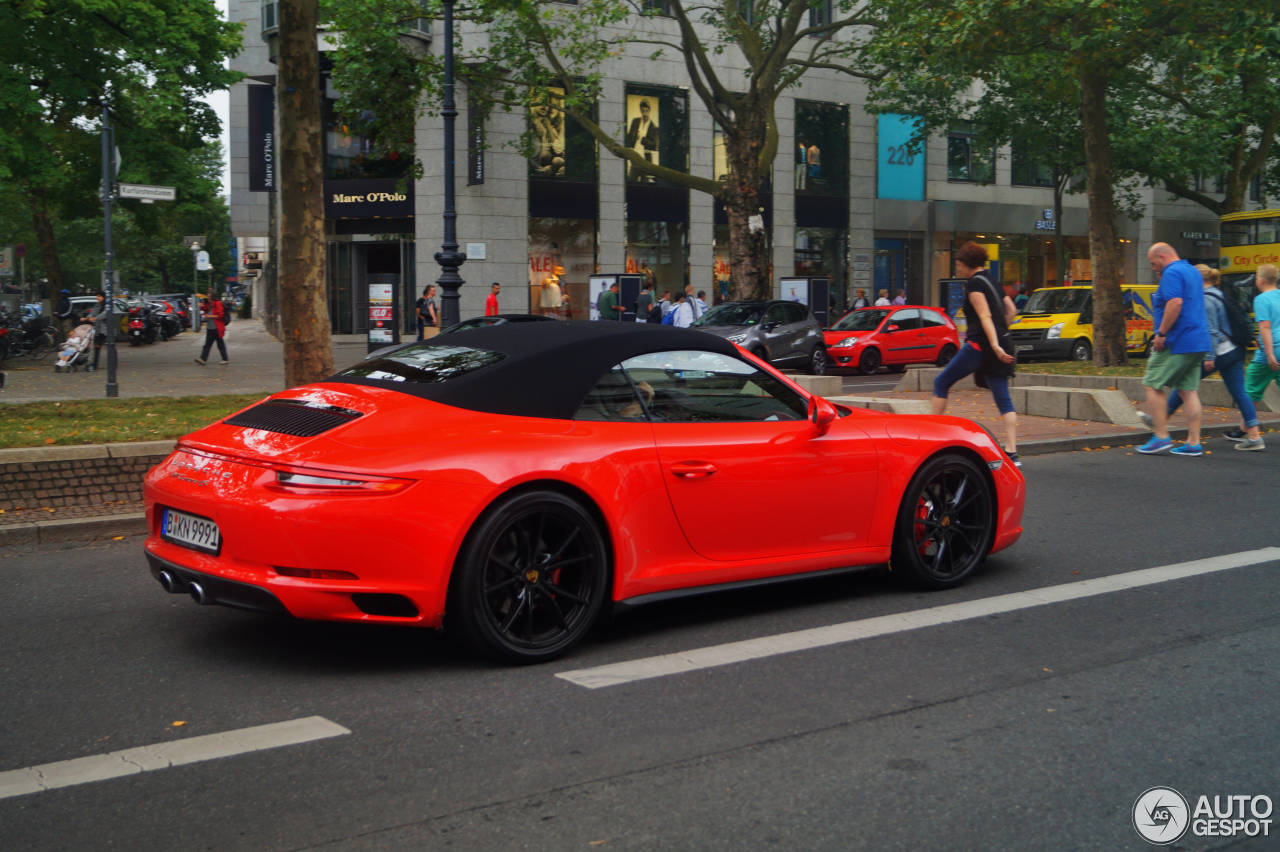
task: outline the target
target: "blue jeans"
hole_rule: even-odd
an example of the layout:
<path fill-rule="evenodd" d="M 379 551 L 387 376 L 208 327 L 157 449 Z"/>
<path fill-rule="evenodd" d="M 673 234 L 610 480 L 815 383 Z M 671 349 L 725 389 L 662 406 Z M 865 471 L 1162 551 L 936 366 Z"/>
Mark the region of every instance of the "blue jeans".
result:
<path fill-rule="evenodd" d="M 1202 378 L 1217 370 L 1241 414 L 1246 429 L 1258 426 L 1258 419 L 1255 404 L 1245 391 L 1244 382 L 1244 368 L 1245 352 L 1241 347 L 1236 348 L 1216 358 L 1214 370 L 1205 370 L 1202 366 Z M 1173 389 L 1168 398 L 1168 414 L 1171 415 L 1181 406 L 1182 400 L 1177 389 Z"/>
<path fill-rule="evenodd" d="M 975 349 L 966 341 L 940 374 L 935 379 L 933 393 L 935 397 L 946 399 L 951 386 L 961 379 L 980 370 L 983 364 L 984 356 L 980 349 Z M 987 374 L 985 378 L 998 410 L 1002 415 L 1013 412 L 1014 408 L 1008 388 L 1008 377 Z"/>

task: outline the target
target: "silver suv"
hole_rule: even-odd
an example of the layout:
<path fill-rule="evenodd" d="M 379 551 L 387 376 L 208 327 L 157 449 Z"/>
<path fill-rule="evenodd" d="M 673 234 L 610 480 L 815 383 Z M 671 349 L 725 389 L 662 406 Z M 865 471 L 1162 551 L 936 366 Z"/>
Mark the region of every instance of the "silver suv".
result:
<path fill-rule="evenodd" d="M 693 323 L 693 327 L 726 338 L 776 366 L 803 369 L 816 376 L 826 373 L 828 361 L 823 339 L 822 328 L 807 306 L 797 302 L 774 300 L 775 301 L 726 302 L 711 308 Z"/>

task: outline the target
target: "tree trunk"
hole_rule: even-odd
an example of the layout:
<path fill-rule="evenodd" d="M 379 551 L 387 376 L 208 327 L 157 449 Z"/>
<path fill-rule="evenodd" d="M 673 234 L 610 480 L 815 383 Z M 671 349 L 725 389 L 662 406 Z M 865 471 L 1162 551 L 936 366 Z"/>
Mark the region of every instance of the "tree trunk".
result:
<path fill-rule="evenodd" d="M 1089 208 L 1089 235 L 1092 264 L 1093 292 L 1094 363 L 1101 367 L 1127 364 L 1124 315 L 1119 276 L 1121 261 L 1114 225 L 1115 209 L 1111 165 L 1111 151 L 1107 125 L 1106 106 L 1108 78 L 1105 72 L 1087 68 L 1081 71 L 1082 114 Z"/>
<path fill-rule="evenodd" d="M 47 295 L 56 300 L 58 292 L 65 287 L 52 224 L 44 198 L 39 192 L 29 189 L 27 195 L 33 222 L 48 284 Z"/>
<path fill-rule="evenodd" d="M 279 5 L 278 112 L 280 118 L 281 154 L 278 161 L 281 181 L 280 237 L 280 304 L 286 387 L 318 380 L 334 373 L 326 295 L 326 286 L 319 60 L 316 38 L 318 16 L 316 0 L 282 0 Z"/>
<path fill-rule="evenodd" d="M 761 199 L 762 176 L 759 153 L 766 135 L 763 113 L 754 121 L 740 114 L 734 130 L 725 134 L 726 157 L 729 168 L 729 176 L 720 199 L 725 204 L 729 230 L 730 278 L 729 299 L 734 300 L 756 300 L 772 298 L 772 279 L 768 237 L 764 226 Z"/>
<path fill-rule="evenodd" d="M 1055 221 L 1054 226 L 1055 258 L 1055 264 L 1057 275 L 1056 283 L 1061 286 L 1065 281 L 1069 260 L 1066 243 L 1063 232 L 1063 199 L 1065 191 L 1070 181 L 1070 176 L 1060 176 L 1055 179 L 1053 195 Z"/>

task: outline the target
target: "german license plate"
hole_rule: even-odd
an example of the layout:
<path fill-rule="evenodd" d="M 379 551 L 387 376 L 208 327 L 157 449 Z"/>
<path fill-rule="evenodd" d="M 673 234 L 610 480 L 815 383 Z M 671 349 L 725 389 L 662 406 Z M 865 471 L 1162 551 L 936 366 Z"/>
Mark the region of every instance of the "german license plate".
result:
<path fill-rule="evenodd" d="M 1016 346 L 1016 351 L 1019 352 L 1029 351 L 1033 349 L 1033 345 L 1029 344 L 1024 344 Z"/>
<path fill-rule="evenodd" d="M 162 519 L 161 534 L 166 539 L 193 549 L 215 554 L 220 552 L 221 541 L 219 527 L 212 520 L 165 508 Z"/>

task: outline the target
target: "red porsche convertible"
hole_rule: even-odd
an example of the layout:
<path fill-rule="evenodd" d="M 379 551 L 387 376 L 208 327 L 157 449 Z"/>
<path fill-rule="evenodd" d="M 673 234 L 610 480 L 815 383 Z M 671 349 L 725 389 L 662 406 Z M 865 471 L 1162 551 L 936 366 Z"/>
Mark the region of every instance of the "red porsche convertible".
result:
<path fill-rule="evenodd" d="M 466 331 L 380 352 L 322 382 L 290 388 L 186 437 L 146 478 L 149 568 L 166 590 L 213 603 L 315 619 L 413 624 L 452 631 L 483 652 L 513 661 L 541 661 L 562 654 L 581 639 L 605 606 L 883 563 L 925 587 L 953 587 L 1020 536 L 1025 487 L 1023 476 L 984 429 L 962 418 L 891 414 L 841 406 L 810 394 L 730 342 L 701 332 L 658 325 L 560 322 L 516 324 Z"/>

